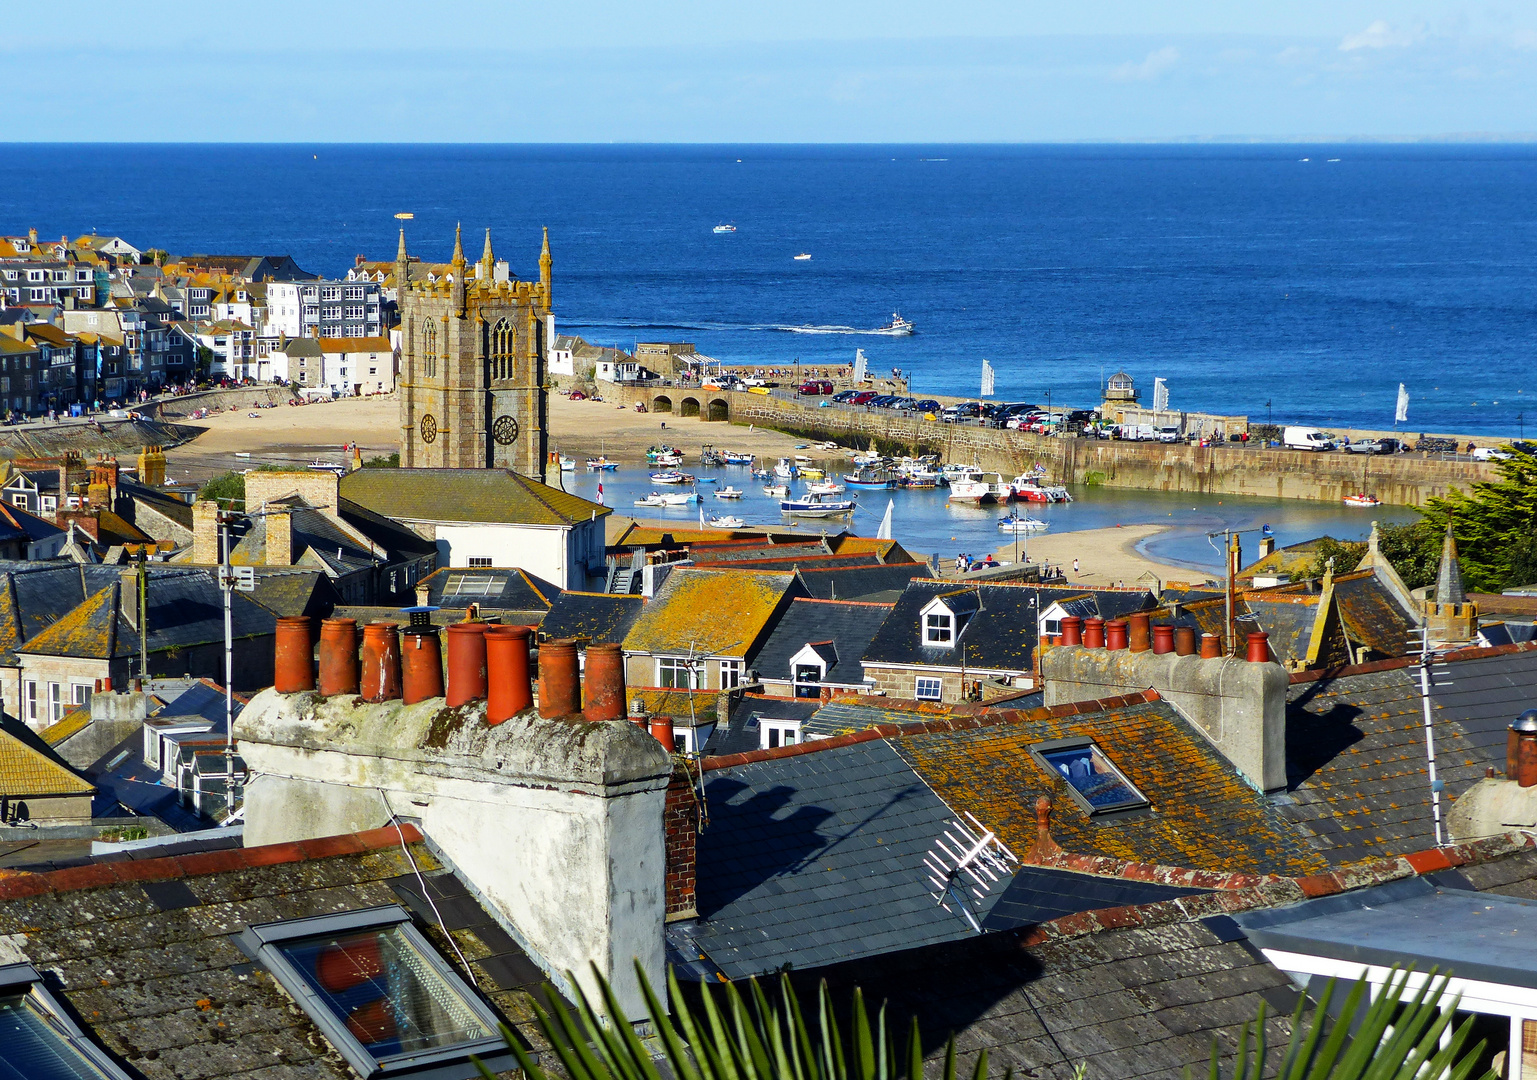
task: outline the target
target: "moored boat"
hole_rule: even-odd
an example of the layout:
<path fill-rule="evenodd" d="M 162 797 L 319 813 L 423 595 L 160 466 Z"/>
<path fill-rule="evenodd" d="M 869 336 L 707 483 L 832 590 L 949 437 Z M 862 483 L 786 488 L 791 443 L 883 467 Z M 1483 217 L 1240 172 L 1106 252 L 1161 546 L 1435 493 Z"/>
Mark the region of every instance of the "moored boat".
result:
<path fill-rule="evenodd" d="M 789 458 L 780 457 L 773 471 L 776 476 L 785 479 L 793 478 L 797 471 L 795 463 Z"/>
<path fill-rule="evenodd" d="M 682 473 L 675 470 L 669 470 L 650 474 L 650 479 L 653 483 L 674 485 L 672 484 L 694 483 L 694 476 Z"/>
<path fill-rule="evenodd" d="M 601 456 L 597 458 L 590 458 L 586 460 L 586 469 L 593 471 L 612 471 L 617 470 L 618 463 Z"/>
<path fill-rule="evenodd" d="M 998 528 L 1002 531 L 1014 533 L 1027 533 L 1043 531 L 1049 527 L 1049 523 L 1042 520 L 1025 517 L 1021 518 L 1016 515 L 1011 515 L 998 521 Z"/>
<path fill-rule="evenodd" d="M 742 529 L 745 523 L 742 518 L 730 515 L 712 516 L 707 520 L 710 527 L 721 529 Z"/>
<path fill-rule="evenodd" d="M 855 472 L 844 475 L 843 481 L 848 487 L 863 488 L 888 488 L 893 486 L 893 479 L 889 473 L 884 470 L 869 468 L 858 468 Z"/>
<path fill-rule="evenodd" d="M 845 492 L 845 486 L 834 481 L 827 480 L 807 484 L 807 490 L 810 494 L 829 495 L 841 494 Z"/>
<path fill-rule="evenodd" d="M 1366 508 L 1380 506 L 1382 502 L 1373 495 L 1361 493 L 1343 497 L 1342 501 L 1346 506 Z"/>
<path fill-rule="evenodd" d="M 732 486 L 728 486 L 717 490 L 714 494 L 717 499 L 740 500 L 743 496 L 743 491 Z"/>
<path fill-rule="evenodd" d="M 801 516 L 824 517 L 853 513 L 856 502 L 854 497 L 843 499 L 810 493 L 800 499 L 788 498 L 781 501 L 780 508 L 782 513 Z"/>

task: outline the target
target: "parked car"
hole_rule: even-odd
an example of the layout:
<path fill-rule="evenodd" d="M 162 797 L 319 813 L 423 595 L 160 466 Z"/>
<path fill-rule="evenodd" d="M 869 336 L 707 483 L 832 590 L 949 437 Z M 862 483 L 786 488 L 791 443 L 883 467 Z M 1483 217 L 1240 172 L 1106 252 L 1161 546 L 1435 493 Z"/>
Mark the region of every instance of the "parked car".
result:
<path fill-rule="evenodd" d="M 831 399 L 834 403 L 848 403 L 861 392 L 849 388 L 849 390 L 845 390 L 833 395 Z"/>
<path fill-rule="evenodd" d="M 1329 451 L 1335 449 L 1335 444 L 1330 440 L 1329 435 L 1318 428 L 1298 426 L 1287 426 L 1283 432 L 1283 444 L 1286 448 L 1316 451 Z"/>
<path fill-rule="evenodd" d="M 751 376 L 741 380 L 742 385 L 750 389 L 756 387 L 764 387 L 768 385 L 768 381 L 764 378 L 760 376 Z"/>
<path fill-rule="evenodd" d="M 1472 453 L 1473 459 L 1481 461 L 1501 461 L 1510 460 L 1513 456 L 1509 451 L 1493 447 L 1476 447 Z"/>
<path fill-rule="evenodd" d="M 941 407 L 938 401 L 934 399 L 922 399 L 917 402 L 917 408 L 920 412 L 931 413 L 939 413 Z"/>
<path fill-rule="evenodd" d="M 809 380 L 799 385 L 799 394 L 815 396 L 832 393 L 833 389 L 832 383 L 827 380 Z"/>
<path fill-rule="evenodd" d="M 1376 439 L 1362 437 L 1347 443 L 1343 448 L 1347 453 L 1364 454 L 1378 454 L 1383 452 L 1381 442 Z"/>
<path fill-rule="evenodd" d="M 856 406 L 869 405 L 877 396 L 874 391 L 861 391 L 851 398 L 849 403 Z"/>

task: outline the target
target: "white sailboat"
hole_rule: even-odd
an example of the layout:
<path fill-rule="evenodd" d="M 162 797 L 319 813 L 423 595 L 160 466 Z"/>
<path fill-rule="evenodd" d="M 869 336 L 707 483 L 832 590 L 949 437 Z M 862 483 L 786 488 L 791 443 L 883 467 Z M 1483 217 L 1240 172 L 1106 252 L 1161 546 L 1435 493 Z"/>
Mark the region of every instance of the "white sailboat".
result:
<path fill-rule="evenodd" d="M 876 535 L 877 540 L 889 540 L 893 538 L 892 533 L 894 501 L 889 499 L 885 513 Z"/>

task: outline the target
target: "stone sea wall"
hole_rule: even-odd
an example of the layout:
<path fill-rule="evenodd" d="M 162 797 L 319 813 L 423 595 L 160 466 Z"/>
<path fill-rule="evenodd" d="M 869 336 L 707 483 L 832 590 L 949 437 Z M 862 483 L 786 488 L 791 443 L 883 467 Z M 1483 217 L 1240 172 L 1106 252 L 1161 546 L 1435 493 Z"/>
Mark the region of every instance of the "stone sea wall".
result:
<path fill-rule="evenodd" d="M 631 404 L 642 401 L 655 412 L 660 397 L 679 422 L 726 420 L 864 447 L 874 443 L 883 453 L 937 453 L 947 461 L 968 462 L 1010 477 L 1042 463 L 1052 480 L 1154 491 L 1214 493 L 1333 501 L 1364 490 L 1393 505 L 1421 505 L 1429 498 L 1496 478 L 1492 463 L 1459 461 L 1418 454 L 1366 457 L 1358 455 L 1232 446 L 1215 447 L 1050 437 L 1005 430 L 936 423 L 916 416 L 838 408 L 819 408 L 814 404 L 743 392 L 604 387 L 605 396 Z"/>

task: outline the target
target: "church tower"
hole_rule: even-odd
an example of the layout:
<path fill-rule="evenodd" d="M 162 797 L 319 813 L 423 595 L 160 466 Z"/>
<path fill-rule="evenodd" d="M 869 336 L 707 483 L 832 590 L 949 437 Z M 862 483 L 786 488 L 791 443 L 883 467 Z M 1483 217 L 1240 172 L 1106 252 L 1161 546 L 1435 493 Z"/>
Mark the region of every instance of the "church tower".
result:
<path fill-rule="evenodd" d="M 1470 644 L 1477 636 L 1479 623 L 1479 610 L 1477 604 L 1468 599 L 1460 572 L 1456 543 L 1449 522 L 1443 544 L 1443 552 L 1434 593 L 1424 603 L 1425 632 L 1432 648 L 1436 649 Z"/>
<path fill-rule="evenodd" d="M 400 418 L 402 467 L 507 468 L 543 483 L 547 451 L 546 357 L 551 265 L 547 229 L 540 261 L 540 282 L 498 280 L 489 229 L 480 262 L 468 265 L 458 227 L 449 264 L 410 266 L 402 229 L 396 260 L 396 277 L 401 326 Z"/>

